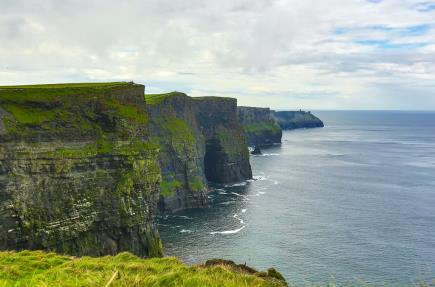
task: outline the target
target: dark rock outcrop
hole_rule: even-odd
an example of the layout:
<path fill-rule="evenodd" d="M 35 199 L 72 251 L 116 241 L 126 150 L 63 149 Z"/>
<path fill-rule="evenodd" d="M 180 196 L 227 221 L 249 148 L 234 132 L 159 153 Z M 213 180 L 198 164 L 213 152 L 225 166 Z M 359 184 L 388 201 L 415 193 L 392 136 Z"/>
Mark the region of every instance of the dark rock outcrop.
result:
<path fill-rule="evenodd" d="M 310 112 L 300 111 L 272 111 L 273 116 L 277 122 L 283 130 L 288 130 L 302 128 L 310 128 L 323 127 L 324 125 L 322 121 Z"/>
<path fill-rule="evenodd" d="M 159 194 L 160 172 L 157 156 L 158 146 L 150 141 L 147 125 L 148 117 L 144 97 L 144 86 L 131 83 L 115 83 L 111 84 L 58 85 L 0 88 L 0 249 L 42 249 L 77 255 L 90 255 L 95 256 L 129 251 L 141 256 L 162 256 L 162 248 L 158 232 L 153 220 Z"/>
<path fill-rule="evenodd" d="M 251 154 L 254 155 L 260 155 L 262 154 L 261 149 L 259 146 L 254 146 L 256 147 L 252 150 Z"/>
<path fill-rule="evenodd" d="M 273 117 L 269 108 L 245 107 L 238 107 L 238 114 L 240 123 L 243 125 L 250 146 L 269 146 L 277 143 L 281 143 L 282 131 L 280 127 L 277 123 Z"/>
<path fill-rule="evenodd" d="M 235 183 L 251 178 L 252 173 L 249 161 L 249 153 L 244 132 L 237 118 L 237 104 L 236 99 L 215 97 L 191 98 L 182 93 L 174 93 L 159 95 L 147 95 L 148 108 L 150 117 L 150 127 L 153 137 L 159 141 L 160 149 L 160 162 L 162 174 L 161 199 L 159 204 L 161 212 L 172 212 L 183 209 L 203 206 L 207 203 L 208 181 L 223 184 Z"/>

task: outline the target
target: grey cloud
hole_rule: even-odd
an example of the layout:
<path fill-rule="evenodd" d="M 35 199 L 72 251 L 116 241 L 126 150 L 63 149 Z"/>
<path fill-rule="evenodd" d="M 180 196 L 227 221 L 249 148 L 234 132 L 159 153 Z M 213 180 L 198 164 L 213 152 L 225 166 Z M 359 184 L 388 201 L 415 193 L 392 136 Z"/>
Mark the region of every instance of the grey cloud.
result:
<path fill-rule="evenodd" d="M 431 13 L 421 13 L 414 8 L 419 1 L 403 0 L 403 5 L 397 5 L 397 1 L 387 0 L 375 4 L 364 1 L 330 0 L 317 2 L 292 0 L 223 0 L 219 1 L 201 0 L 133 0 L 129 1 L 99 0 L 27 0 L 0 0 L 0 62 L 9 69 L 0 69 L 0 82 L 4 84 L 59 81 L 132 79 L 155 84 L 155 90 L 180 87 L 188 90 L 207 93 L 207 87 L 216 94 L 230 94 L 244 99 L 251 97 L 272 105 L 279 105 L 283 100 L 306 101 L 310 106 L 322 105 L 325 98 L 338 102 L 335 106 L 353 105 L 353 101 L 339 102 L 338 93 L 358 97 L 366 86 L 378 85 L 377 92 L 381 94 L 388 88 L 380 84 L 403 82 L 413 87 L 429 87 L 434 80 L 435 52 L 418 50 L 388 52 L 355 45 L 354 37 L 387 37 L 389 41 L 425 42 L 435 43 L 434 32 L 405 38 L 394 33 L 384 34 L 382 30 L 349 35 L 334 35 L 335 28 L 380 25 L 388 27 L 405 27 L 433 22 Z M 261 83 L 268 92 L 269 100 L 259 99 L 261 91 L 254 95 L 251 89 Z"/>

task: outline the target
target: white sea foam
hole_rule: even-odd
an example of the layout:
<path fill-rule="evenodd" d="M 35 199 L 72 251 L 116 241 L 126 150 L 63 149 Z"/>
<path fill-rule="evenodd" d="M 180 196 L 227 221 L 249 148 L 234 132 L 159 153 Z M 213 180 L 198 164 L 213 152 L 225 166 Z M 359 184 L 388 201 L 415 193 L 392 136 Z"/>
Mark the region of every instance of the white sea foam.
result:
<path fill-rule="evenodd" d="M 191 233 L 194 231 L 187 229 L 183 229 L 179 232 L 182 233 Z"/>
<path fill-rule="evenodd" d="M 235 234 L 239 232 L 245 228 L 247 226 L 242 226 L 241 228 L 234 230 L 222 231 L 210 232 L 211 235 L 220 234 L 225 234 L 223 235 L 231 234 Z"/>
<path fill-rule="evenodd" d="M 256 156 L 261 156 L 259 157 L 263 156 L 261 157 L 276 156 L 280 156 L 280 154 L 274 153 L 265 153 L 258 155 L 253 155 Z"/>
<path fill-rule="evenodd" d="M 245 186 L 247 185 L 247 181 L 245 181 L 243 182 L 230 185 L 226 185 L 225 187 L 232 187 Z"/>
<path fill-rule="evenodd" d="M 237 221 L 238 219 L 240 223 L 243 224 L 245 223 L 244 220 L 238 217 L 238 214 L 235 214 L 233 217 L 237 219 Z"/>
<path fill-rule="evenodd" d="M 235 203 L 235 201 L 226 201 L 228 202 L 224 202 L 218 203 L 221 205 L 229 205 Z"/>
<path fill-rule="evenodd" d="M 257 176 L 253 176 L 253 179 L 257 181 L 263 181 L 268 179 L 264 176 L 259 176 L 261 175 Z"/>
<path fill-rule="evenodd" d="M 244 213 L 248 210 L 246 209 L 242 209 L 241 212 Z"/>
<path fill-rule="evenodd" d="M 190 220 L 194 219 L 191 217 L 180 215 L 173 215 L 173 217 L 176 217 L 189 220 Z"/>
<path fill-rule="evenodd" d="M 230 193 L 239 197 L 241 197 L 246 200 L 249 201 L 249 198 L 247 196 L 243 195 L 233 192 Z"/>

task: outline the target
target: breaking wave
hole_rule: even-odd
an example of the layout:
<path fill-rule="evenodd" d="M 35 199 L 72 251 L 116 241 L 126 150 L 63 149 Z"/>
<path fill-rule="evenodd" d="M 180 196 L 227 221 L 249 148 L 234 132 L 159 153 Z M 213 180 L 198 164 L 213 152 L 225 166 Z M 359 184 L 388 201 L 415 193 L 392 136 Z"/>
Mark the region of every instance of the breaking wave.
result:
<path fill-rule="evenodd" d="M 211 235 L 220 234 L 225 234 L 223 235 L 231 234 L 235 234 L 239 232 L 245 228 L 247 226 L 242 226 L 241 228 L 233 230 L 222 231 L 210 232 Z"/>

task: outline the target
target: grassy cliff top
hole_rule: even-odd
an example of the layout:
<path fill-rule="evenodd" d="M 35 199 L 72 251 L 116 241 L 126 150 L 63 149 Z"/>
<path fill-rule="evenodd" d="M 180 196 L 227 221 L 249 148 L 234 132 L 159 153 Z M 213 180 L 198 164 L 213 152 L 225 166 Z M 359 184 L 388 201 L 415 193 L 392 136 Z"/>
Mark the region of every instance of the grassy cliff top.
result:
<path fill-rule="evenodd" d="M 140 126 L 147 125 L 147 113 L 143 95 L 144 86 L 130 82 L 113 82 L 109 83 L 77 83 L 19 86 L 6 86 L 0 87 L 0 127 L 11 136 L 29 139 L 40 138 L 60 138 L 69 135 L 79 138 L 83 135 L 89 136 L 94 135 L 98 131 L 115 131 L 123 132 L 127 130 L 121 127 L 120 119 L 127 123 L 123 126 L 131 127 L 131 123 Z"/>
<path fill-rule="evenodd" d="M 65 96 L 71 96 L 86 95 L 90 94 L 95 95 L 104 94 L 108 92 L 122 88 L 137 87 L 143 87 L 143 85 L 136 84 L 132 82 L 108 82 L 106 83 L 73 83 L 51 84 L 32 85 L 10 86 L 0 86 L 0 103 L 3 103 L 7 101 L 16 103 L 35 102 L 33 101 L 42 102 L 51 102 L 57 100 L 63 100 Z"/>
<path fill-rule="evenodd" d="M 226 100 L 229 101 L 236 101 L 236 98 L 226 97 L 207 96 L 203 97 L 191 97 L 184 93 L 176 91 L 172 92 L 159 94 L 146 94 L 145 97 L 147 104 L 152 105 L 160 103 L 164 100 L 173 97 L 178 96 L 182 96 L 187 97 L 190 99 L 200 101 L 215 101 L 213 100 L 220 101 Z"/>
<path fill-rule="evenodd" d="M 3 89 L 49 89 L 70 88 L 78 88 L 95 87 L 93 88 L 102 87 L 107 87 L 124 86 L 131 85 L 134 83 L 128 82 L 100 82 L 98 83 L 70 83 L 48 84 L 26 85 L 3 86 L 0 86 L 0 90 Z"/>
<path fill-rule="evenodd" d="M 131 286 L 224 286 L 232 287 L 247 286 L 259 287 L 274 286 L 279 287 L 287 285 L 278 272 L 270 268 L 267 272 L 258 272 L 246 266 L 220 260 L 210 261 L 206 265 L 194 266 L 188 266 L 173 258 L 147 259 L 141 259 L 128 253 L 122 253 L 114 257 L 110 256 L 97 258 L 85 257 L 79 258 L 38 251 L 24 251 L 19 253 L 13 252 L 0 252 L 0 286 L 97 286 L 124 287 Z"/>
<path fill-rule="evenodd" d="M 178 96 L 186 96 L 186 97 L 188 96 L 184 93 L 176 91 L 174 91 L 169 93 L 153 94 L 145 94 L 145 99 L 147 104 L 154 105 L 152 104 L 157 104 L 168 98 Z"/>

